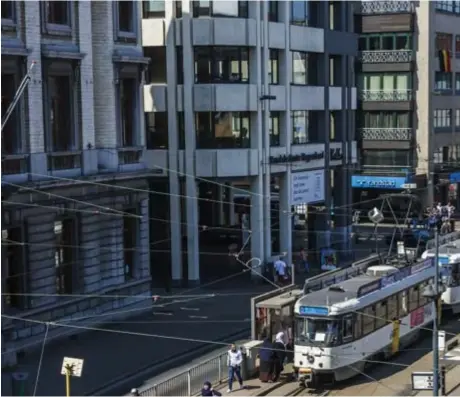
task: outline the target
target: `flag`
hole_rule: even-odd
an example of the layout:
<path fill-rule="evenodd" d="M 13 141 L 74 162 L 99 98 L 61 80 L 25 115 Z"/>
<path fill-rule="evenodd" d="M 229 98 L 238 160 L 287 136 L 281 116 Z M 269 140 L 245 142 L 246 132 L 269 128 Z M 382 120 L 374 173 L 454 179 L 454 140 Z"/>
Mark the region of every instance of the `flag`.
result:
<path fill-rule="evenodd" d="M 443 72 L 451 72 L 451 63 L 449 51 L 445 50 L 439 50 L 439 54 L 440 71 Z"/>

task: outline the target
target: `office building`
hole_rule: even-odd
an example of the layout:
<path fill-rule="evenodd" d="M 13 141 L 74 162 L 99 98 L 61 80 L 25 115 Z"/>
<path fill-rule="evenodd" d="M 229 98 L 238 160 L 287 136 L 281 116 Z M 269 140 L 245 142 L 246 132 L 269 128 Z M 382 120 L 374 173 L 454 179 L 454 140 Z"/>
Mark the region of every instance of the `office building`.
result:
<path fill-rule="evenodd" d="M 355 26 L 360 35 L 357 69 L 358 100 L 357 125 L 359 133 L 360 169 L 352 178 L 355 202 L 373 199 L 384 193 L 404 192 L 408 188 L 420 197 L 422 207 L 452 199 L 458 202 L 457 185 L 460 179 L 460 60 L 460 1 L 362 1 L 355 11 Z M 397 206 L 407 208 L 408 200 L 399 200 Z M 362 203 L 359 208 L 374 206 L 375 202 Z"/>
<path fill-rule="evenodd" d="M 2 108 L 2 119 L 31 63 L 36 62 L 30 73 L 30 81 L 2 133 L 2 315 L 45 321 L 64 321 L 72 319 L 72 324 L 87 324 L 110 319 L 110 311 L 137 307 L 146 303 L 138 297 L 150 293 L 148 198 L 144 160 L 144 123 L 141 78 L 147 61 L 142 55 L 140 18 L 141 4 L 136 2 L 36 1 L 5 1 L 1 3 Z M 46 326 L 42 324 L 2 317 L 2 366 L 15 364 L 17 352 L 42 344 Z M 47 337 L 51 339 L 60 334 L 69 334 L 69 329 L 50 327 Z M 133 297 L 112 299 L 99 297 L 104 294 Z"/>
<path fill-rule="evenodd" d="M 162 257 L 152 254 L 152 270 L 177 284 L 187 280 L 189 285 L 200 282 L 206 275 L 201 263 L 200 247 L 203 225 L 209 228 L 219 225 L 231 227 L 238 223 L 251 232 L 246 234 L 252 257 L 267 261 L 276 253 L 286 253 L 288 264 L 292 259 L 292 210 L 296 209 L 306 215 L 311 233 L 307 242 L 312 252 L 334 244 L 341 249 L 347 245 L 351 221 L 350 212 L 351 189 L 348 183 L 356 159 L 355 124 L 356 90 L 353 70 L 357 48 L 357 37 L 353 32 L 353 3 L 340 1 L 184 1 L 143 1 L 142 37 L 145 56 L 151 57 L 144 95 L 147 143 L 146 164 L 157 171 L 151 180 L 151 193 L 160 193 L 151 207 L 151 216 L 159 221 L 151 225 L 151 241 L 170 241 L 169 245 L 157 250 L 166 253 Z M 275 189 L 278 193 L 278 215 L 273 217 L 270 196 Z M 250 197 L 249 205 L 235 206 L 236 195 Z M 278 252 L 273 252 L 272 242 L 278 240 Z M 240 238 L 236 244 L 240 248 L 247 239 Z M 223 259 L 214 261 L 214 268 L 222 265 Z M 238 263 L 232 272 L 244 269 Z M 333 206 L 338 209 L 332 214 L 328 209 Z"/>

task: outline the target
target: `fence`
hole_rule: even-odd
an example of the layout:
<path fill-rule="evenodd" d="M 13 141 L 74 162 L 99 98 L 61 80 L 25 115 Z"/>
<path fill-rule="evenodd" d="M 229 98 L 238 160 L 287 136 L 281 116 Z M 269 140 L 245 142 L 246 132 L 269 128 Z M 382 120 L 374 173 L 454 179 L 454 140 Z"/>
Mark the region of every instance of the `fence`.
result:
<path fill-rule="evenodd" d="M 164 381 L 156 384 L 144 390 L 140 390 L 140 396 L 193 396 L 199 394 L 205 381 L 210 381 L 213 385 L 220 384 L 228 378 L 227 351 L 221 352 L 217 356 L 196 365 L 183 372 Z"/>

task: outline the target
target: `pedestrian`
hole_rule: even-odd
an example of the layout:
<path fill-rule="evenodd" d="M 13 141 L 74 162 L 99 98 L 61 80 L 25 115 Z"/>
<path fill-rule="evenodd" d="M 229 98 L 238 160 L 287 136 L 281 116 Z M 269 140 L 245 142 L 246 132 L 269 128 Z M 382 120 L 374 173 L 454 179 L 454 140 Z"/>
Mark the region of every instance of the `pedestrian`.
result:
<path fill-rule="evenodd" d="M 243 380 L 241 374 L 242 354 L 240 350 L 236 348 L 236 344 L 232 344 L 230 349 L 228 352 L 228 388 L 227 393 L 231 393 L 233 384 L 234 377 L 236 377 L 240 385 L 240 389 L 244 389 Z"/>
<path fill-rule="evenodd" d="M 286 355 L 285 346 L 285 336 L 284 332 L 280 332 L 275 336 L 275 341 L 273 345 L 273 375 L 272 379 L 274 382 L 278 381 L 280 375 L 283 370 L 283 366 Z"/>
<path fill-rule="evenodd" d="M 288 280 L 287 271 L 287 265 L 281 258 L 277 258 L 279 259 L 275 261 L 274 266 L 275 272 L 277 279 L 278 284 L 282 285 L 286 284 Z"/>
<path fill-rule="evenodd" d="M 268 382 L 272 380 L 273 372 L 273 356 L 272 343 L 267 336 L 264 340 L 259 352 L 260 365 L 259 366 L 259 380 L 264 383 Z"/>
<path fill-rule="evenodd" d="M 304 272 L 308 274 L 309 272 L 308 254 L 304 248 L 302 248 L 300 252 L 300 259 L 302 268 L 304 271 Z"/>
<path fill-rule="evenodd" d="M 203 387 L 201 391 L 201 396 L 220 396 L 223 395 L 219 392 L 213 389 L 211 384 L 209 381 L 205 381 L 207 382 L 204 382 Z"/>

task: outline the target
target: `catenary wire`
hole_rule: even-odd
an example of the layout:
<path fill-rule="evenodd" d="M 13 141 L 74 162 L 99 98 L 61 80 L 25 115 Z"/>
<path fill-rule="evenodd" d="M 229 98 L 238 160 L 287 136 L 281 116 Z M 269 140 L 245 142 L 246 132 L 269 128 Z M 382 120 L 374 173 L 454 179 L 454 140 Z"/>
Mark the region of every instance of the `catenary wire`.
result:
<path fill-rule="evenodd" d="M 36 377 L 33 394 L 34 397 L 36 396 L 38 386 L 40 377 L 41 369 L 43 362 L 44 355 L 47 338 L 50 324 L 48 323 L 47 322 L 44 338 L 42 344 L 40 356 L 37 371 Z"/>

